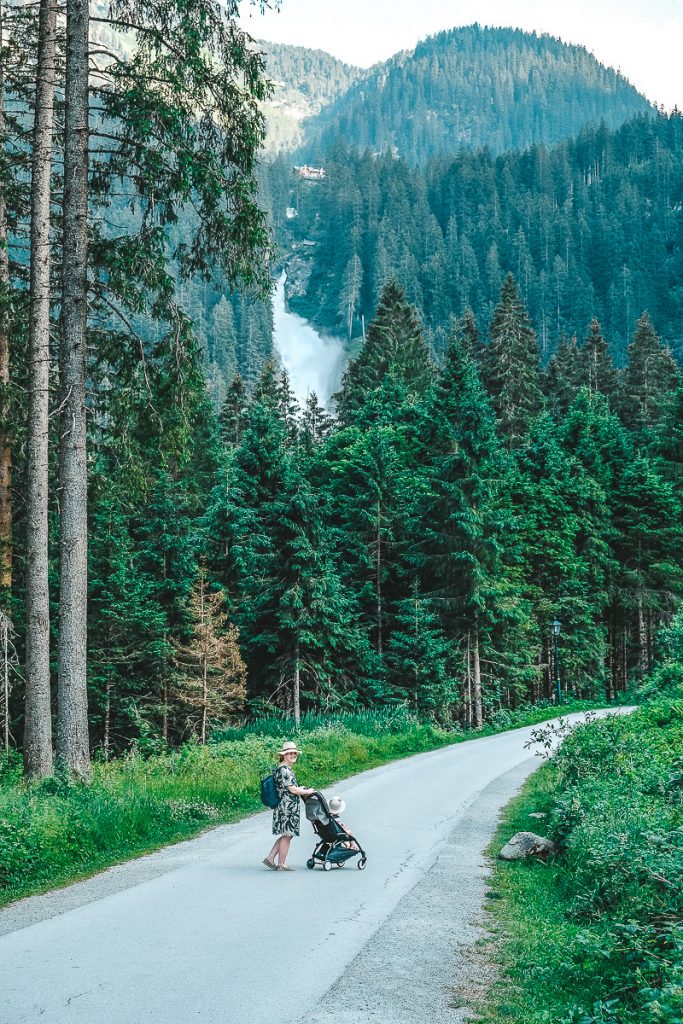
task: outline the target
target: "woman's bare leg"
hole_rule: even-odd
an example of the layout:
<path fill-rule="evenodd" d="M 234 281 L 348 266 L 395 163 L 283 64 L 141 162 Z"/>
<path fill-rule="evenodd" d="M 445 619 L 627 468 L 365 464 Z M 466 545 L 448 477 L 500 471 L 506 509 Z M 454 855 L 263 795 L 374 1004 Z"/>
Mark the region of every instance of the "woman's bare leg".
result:
<path fill-rule="evenodd" d="M 284 868 L 291 843 L 291 836 L 281 836 L 279 844 L 279 866 Z"/>
<path fill-rule="evenodd" d="M 267 858 L 270 862 L 274 864 L 280 845 L 280 841 L 282 837 L 278 836 L 274 844 L 269 853 Z"/>

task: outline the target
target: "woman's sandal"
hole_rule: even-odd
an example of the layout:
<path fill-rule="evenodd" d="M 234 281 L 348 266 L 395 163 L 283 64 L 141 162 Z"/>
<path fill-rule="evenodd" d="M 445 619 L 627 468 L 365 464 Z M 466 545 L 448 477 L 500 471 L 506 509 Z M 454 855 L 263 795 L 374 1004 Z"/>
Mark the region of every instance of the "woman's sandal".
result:
<path fill-rule="evenodd" d="M 295 869 L 286 865 L 279 865 L 276 870 L 291 872 L 295 870 Z"/>
<path fill-rule="evenodd" d="M 267 858 L 264 858 L 263 863 L 265 866 L 272 870 L 278 870 L 278 866 Z"/>

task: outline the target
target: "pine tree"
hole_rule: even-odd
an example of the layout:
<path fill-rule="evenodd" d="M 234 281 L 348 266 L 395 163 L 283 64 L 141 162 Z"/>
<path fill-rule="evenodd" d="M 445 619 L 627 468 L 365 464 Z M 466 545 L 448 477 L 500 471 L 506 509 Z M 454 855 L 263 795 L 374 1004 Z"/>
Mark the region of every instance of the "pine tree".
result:
<path fill-rule="evenodd" d="M 452 326 L 451 333 L 457 333 L 461 340 L 464 350 L 468 357 L 474 361 L 475 365 L 480 366 L 484 354 L 484 350 L 481 338 L 472 309 L 468 307 L 465 311 L 462 316 L 458 318 Z"/>
<path fill-rule="evenodd" d="M 235 374 L 228 388 L 224 402 L 219 417 L 220 435 L 224 443 L 234 446 L 239 445 L 244 425 L 244 417 L 248 403 L 245 385 L 243 379 L 239 374 Z"/>
<path fill-rule="evenodd" d="M 556 350 L 545 369 L 543 376 L 544 382 L 544 391 L 550 408 L 558 419 L 564 415 L 574 399 L 579 386 L 580 372 L 579 360 L 580 356 L 575 338 L 570 339 L 562 338 Z"/>
<path fill-rule="evenodd" d="M 322 444 L 331 433 L 333 421 L 331 416 L 320 406 L 316 393 L 311 391 L 306 403 L 301 420 L 301 435 L 305 447 L 311 452 Z"/>
<path fill-rule="evenodd" d="M 683 593 L 683 510 L 671 484 L 660 476 L 655 466 L 644 453 L 638 453 L 631 462 L 622 466 L 615 488 L 613 522 L 616 529 L 615 552 L 620 568 L 617 586 L 620 602 L 631 617 L 635 639 L 631 665 L 642 677 L 652 666 L 654 637 L 659 627 L 670 618 Z"/>
<path fill-rule="evenodd" d="M 357 254 L 354 253 L 348 263 L 342 279 L 342 288 L 340 297 L 339 316 L 346 329 L 347 337 L 351 341 L 353 330 L 353 325 L 357 315 L 363 282 L 363 273 L 362 264 Z"/>
<path fill-rule="evenodd" d="M 86 661 L 87 639 L 87 535 L 86 340 L 88 281 L 89 17 L 89 0 L 67 0 L 65 90 L 62 321 L 60 356 L 61 409 L 60 450 L 60 571 L 57 757 L 61 765 L 74 775 L 87 778 L 90 774 Z"/>
<path fill-rule="evenodd" d="M 27 470 L 26 589 L 26 683 L 25 692 L 24 767 L 26 778 L 39 778 L 52 772 L 52 732 L 50 682 L 50 633 L 48 496 L 49 484 L 48 449 L 49 417 L 51 258 L 51 191 L 53 124 L 57 56 L 56 33 L 57 8 L 52 0 L 42 0 L 39 13 L 36 104 L 33 132 L 31 187 L 31 250 L 29 304 L 29 402 L 27 432 L 28 463 Z"/>
<path fill-rule="evenodd" d="M 357 595 L 359 620 L 373 651 L 371 674 L 377 677 L 378 695 L 392 693 L 392 682 L 387 680 L 385 656 L 389 646 L 399 603 L 410 594 L 411 576 L 406 558 L 410 524 L 420 487 L 420 477 L 416 454 L 420 444 L 418 407 L 409 401 L 403 384 L 389 373 L 367 401 L 367 427 L 354 426 L 335 431 L 326 446 L 323 467 L 327 465 L 327 487 L 342 579 Z"/>
<path fill-rule="evenodd" d="M 217 364 L 226 383 L 234 379 L 237 372 L 237 341 L 232 306 L 227 297 L 223 295 L 212 311 L 211 320 L 210 358 Z"/>
<path fill-rule="evenodd" d="M 670 351 L 661 344 L 647 313 L 643 313 L 638 321 L 634 338 L 628 349 L 629 362 L 623 377 L 623 388 L 620 400 L 620 410 L 625 423 L 631 428 L 639 430 L 657 423 L 669 396 L 677 387 L 681 379 L 680 372 Z"/>
<path fill-rule="evenodd" d="M 246 698 L 246 668 L 239 650 L 239 634 L 237 628 L 228 621 L 224 593 L 220 590 L 212 590 L 209 585 L 206 571 L 203 567 L 199 570 L 197 581 L 190 597 L 189 612 L 191 636 L 188 642 L 173 640 L 174 660 L 179 674 L 174 685 L 174 697 L 184 707 L 188 731 L 197 736 L 202 744 L 206 743 L 211 725 L 242 709 Z"/>
<path fill-rule="evenodd" d="M 496 580 L 502 573 L 501 551 L 503 522 L 498 491 L 502 468 L 494 416 L 474 366 L 456 332 L 451 338 L 445 361 L 427 413 L 431 436 L 428 445 L 427 492 L 423 500 L 414 555 L 430 599 L 439 610 L 446 635 L 455 646 L 466 642 L 473 653 L 473 719 L 476 726 L 483 724 L 483 705 L 481 658 L 494 615 Z"/>
<path fill-rule="evenodd" d="M 657 461 L 659 470 L 663 477 L 672 483 L 679 499 L 683 501 L 683 383 L 681 383 L 665 405 L 655 433 L 652 448 L 652 454 Z"/>
<path fill-rule="evenodd" d="M 342 584 L 333 561 L 331 542 L 322 520 L 319 500 L 306 480 L 290 478 L 289 485 L 271 512 L 272 521 L 277 523 L 273 538 L 275 555 L 266 585 L 261 594 L 267 608 L 271 608 L 277 633 L 271 639 L 261 633 L 261 641 L 273 652 L 281 681 L 291 692 L 291 704 L 295 719 L 299 718 L 302 695 L 320 706 L 343 699 L 365 658 L 367 649 L 357 625 L 352 603 Z"/>
<path fill-rule="evenodd" d="M 548 625 L 555 616 L 564 623 L 563 660 L 565 674 L 572 679 L 574 686 L 590 691 L 603 672 L 606 648 L 602 617 L 607 604 L 609 555 L 604 534 L 600 529 L 603 495 L 577 463 L 563 450 L 557 428 L 548 416 L 542 416 L 532 425 L 527 444 L 517 452 L 518 472 L 513 482 L 512 497 L 518 518 L 526 587 L 536 621 L 535 642 L 544 671 L 546 696 L 552 696 L 552 652 Z"/>
<path fill-rule="evenodd" d="M 384 286 L 376 313 L 369 327 L 366 341 L 357 359 L 352 361 L 343 378 L 340 392 L 335 396 L 338 414 L 343 423 L 350 423 L 362 410 L 367 399 L 373 391 L 379 387 L 390 369 L 405 385 L 409 395 L 422 396 L 433 377 L 433 368 L 423 337 L 416 310 L 406 300 L 405 294 L 395 279 Z"/>
<path fill-rule="evenodd" d="M 453 659 L 451 647 L 443 631 L 440 619 L 433 602 L 421 593 L 419 581 L 416 577 L 412 582 L 410 595 L 397 602 L 394 627 L 387 646 L 386 657 L 389 678 L 397 695 L 402 695 L 421 718 L 427 717 L 445 723 L 449 723 L 452 710 L 458 699 L 457 684 L 451 670 Z"/>
<path fill-rule="evenodd" d="M 579 378 L 580 384 L 588 389 L 590 394 L 600 393 L 613 403 L 617 392 L 618 378 L 607 344 L 603 336 L 599 322 L 595 318 L 591 321 L 589 334 L 580 355 L 580 371 Z"/>
<path fill-rule="evenodd" d="M 580 464 L 591 482 L 589 490 L 584 490 L 580 510 L 584 523 L 581 532 L 586 552 L 588 566 L 595 581 L 587 590 L 587 598 L 593 606 L 593 617 L 605 632 L 608 665 L 605 683 L 607 700 L 614 698 L 626 685 L 628 635 L 630 628 L 630 614 L 624 604 L 620 570 L 619 537 L 614 525 L 614 517 L 620 506 L 621 474 L 634 458 L 632 437 L 609 407 L 608 399 L 600 393 L 592 394 L 583 388 L 570 408 L 560 429 L 560 438 L 564 451 Z M 597 679 L 601 674 L 598 668 L 595 673 Z"/>
<path fill-rule="evenodd" d="M 523 437 L 532 418 L 539 413 L 544 404 L 539 381 L 540 375 L 539 356 L 535 334 L 520 298 L 513 276 L 509 273 L 501 287 L 500 300 L 493 316 L 490 329 L 490 343 L 486 351 L 483 367 L 483 379 L 490 394 L 499 420 L 500 432 L 513 448 Z"/>
<path fill-rule="evenodd" d="M 94 744 L 100 745 L 106 759 L 123 749 L 138 735 L 140 721 L 147 720 L 148 702 L 143 697 L 140 684 L 144 678 L 146 694 L 159 690 L 161 669 L 170 656 L 167 615 L 159 600 L 156 582 L 145 569 L 140 546 L 131 535 L 130 526 L 135 520 L 131 489 L 126 472 L 106 463 L 105 457 L 94 471 L 92 483 L 89 605 L 89 644 L 88 681 L 90 701 L 90 720 Z"/>

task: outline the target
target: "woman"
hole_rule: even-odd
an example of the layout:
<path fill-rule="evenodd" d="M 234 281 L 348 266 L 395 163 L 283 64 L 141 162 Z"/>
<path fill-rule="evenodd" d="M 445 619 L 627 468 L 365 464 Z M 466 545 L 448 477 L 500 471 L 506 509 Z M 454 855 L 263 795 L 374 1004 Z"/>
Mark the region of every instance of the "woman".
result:
<path fill-rule="evenodd" d="M 275 782 L 280 801 L 273 812 L 273 834 L 278 837 L 269 854 L 262 862 L 271 870 L 293 871 L 286 863 L 292 837 L 300 833 L 300 812 L 299 797 L 312 795 L 315 791 L 307 788 L 299 787 L 292 767 L 300 754 L 295 742 L 289 741 L 283 743 L 282 747 L 278 754 L 279 765 L 274 774 Z"/>

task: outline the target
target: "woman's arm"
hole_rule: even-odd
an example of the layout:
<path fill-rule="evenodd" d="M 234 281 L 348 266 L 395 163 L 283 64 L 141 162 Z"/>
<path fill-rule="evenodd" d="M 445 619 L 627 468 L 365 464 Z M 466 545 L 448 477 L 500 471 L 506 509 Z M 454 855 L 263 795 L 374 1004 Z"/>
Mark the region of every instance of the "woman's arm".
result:
<path fill-rule="evenodd" d="M 288 786 L 288 792 L 293 795 L 300 796 L 308 796 L 312 795 L 315 791 L 314 789 L 296 786 Z"/>

